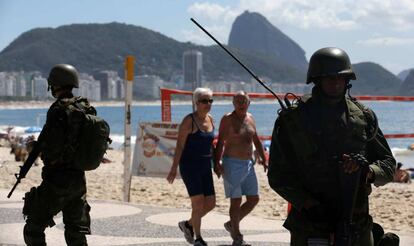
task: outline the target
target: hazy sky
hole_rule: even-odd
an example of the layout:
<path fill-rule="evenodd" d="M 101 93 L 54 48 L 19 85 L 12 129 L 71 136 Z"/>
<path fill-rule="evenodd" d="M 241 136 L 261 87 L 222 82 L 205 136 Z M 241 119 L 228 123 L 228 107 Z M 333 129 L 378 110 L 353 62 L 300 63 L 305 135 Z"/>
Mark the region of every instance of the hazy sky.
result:
<path fill-rule="evenodd" d="M 194 18 L 221 41 L 227 43 L 231 25 L 236 17 L 246 10 L 262 14 L 274 25 L 300 45 L 305 51 L 308 59 L 314 51 L 322 47 L 331 46 L 337 46 L 347 51 L 353 63 L 371 61 L 379 64 L 396 74 L 405 69 L 414 68 L 414 0 L 250 0 L 195 1 L 187 0 L 85 0 L 0 0 L 0 51 L 22 33 L 36 27 L 57 27 L 63 25 L 75 23 L 106 23 L 114 21 L 141 26 L 154 30 L 180 41 L 189 41 L 199 44 L 209 45 L 214 43 L 191 22 L 190 17 Z"/>

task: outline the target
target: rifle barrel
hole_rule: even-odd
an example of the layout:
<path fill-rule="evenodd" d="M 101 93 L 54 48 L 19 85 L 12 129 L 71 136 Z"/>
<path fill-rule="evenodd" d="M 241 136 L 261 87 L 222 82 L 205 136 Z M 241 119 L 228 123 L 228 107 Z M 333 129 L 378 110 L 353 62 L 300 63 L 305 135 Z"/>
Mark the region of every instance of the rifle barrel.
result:
<path fill-rule="evenodd" d="M 20 166 L 20 170 L 19 174 L 15 174 L 17 180 L 13 187 L 9 193 L 7 197 L 8 198 L 10 198 L 17 186 L 21 181 L 21 179 L 25 178 L 25 177 L 28 172 L 39 155 L 40 153 L 40 146 L 38 141 L 34 146 L 28 157 L 24 163 L 23 166 Z"/>
<path fill-rule="evenodd" d="M 11 190 L 7 196 L 7 198 L 10 198 L 12 194 L 16 188 L 18 184 L 19 184 L 21 179 L 19 177 Z"/>
<path fill-rule="evenodd" d="M 257 75 L 256 75 L 246 66 L 234 55 L 225 47 L 205 29 L 196 21 L 192 18 L 189 19 L 196 25 L 205 33 L 212 39 L 224 50 L 235 60 L 253 77 L 255 78 L 257 82 L 258 82 L 274 96 L 278 101 L 282 109 L 285 109 L 286 107 L 278 96 L 265 84 L 261 81 Z"/>

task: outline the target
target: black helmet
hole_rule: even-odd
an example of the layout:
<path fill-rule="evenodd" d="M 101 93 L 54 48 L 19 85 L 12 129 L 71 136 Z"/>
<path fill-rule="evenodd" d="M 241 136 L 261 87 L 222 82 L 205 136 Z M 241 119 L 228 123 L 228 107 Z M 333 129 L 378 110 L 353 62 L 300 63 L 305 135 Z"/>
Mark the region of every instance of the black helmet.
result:
<path fill-rule="evenodd" d="M 48 85 L 51 86 L 61 86 L 59 87 L 71 86 L 75 88 L 79 88 L 78 73 L 76 69 L 76 68 L 71 65 L 67 64 L 56 64 L 51 70 L 49 74 L 48 81 Z"/>
<path fill-rule="evenodd" d="M 345 76 L 350 79 L 355 80 L 356 78 L 355 73 L 353 72 L 350 60 L 346 52 L 341 49 L 333 47 L 327 47 L 318 50 L 311 56 L 308 69 L 307 75 L 307 79 L 306 83 L 308 84 L 315 81 L 313 79 L 332 75 L 340 75 Z"/>

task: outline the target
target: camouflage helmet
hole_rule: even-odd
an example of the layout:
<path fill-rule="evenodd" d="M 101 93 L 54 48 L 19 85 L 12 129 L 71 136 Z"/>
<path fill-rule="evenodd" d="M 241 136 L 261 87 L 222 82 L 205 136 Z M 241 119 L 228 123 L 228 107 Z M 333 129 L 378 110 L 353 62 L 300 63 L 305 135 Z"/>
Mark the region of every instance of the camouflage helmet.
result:
<path fill-rule="evenodd" d="M 349 58 L 346 52 L 341 49 L 334 47 L 327 47 L 318 50 L 311 56 L 308 69 L 307 75 L 307 79 L 306 83 L 308 84 L 312 82 L 317 78 L 334 75 L 344 76 L 349 79 L 356 80 L 356 76 L 352 69 L 351 63 Z"/>
<path fill-rule="evenodd" d="M 62 87 L 71 86 L 75 88 L 79 88 L 78 72 L 74 66 L 67 64 L 56 64 L 51 70 L 49 74 L 48 81 L 48 85 L 51 86 L 58 86 Z"/>

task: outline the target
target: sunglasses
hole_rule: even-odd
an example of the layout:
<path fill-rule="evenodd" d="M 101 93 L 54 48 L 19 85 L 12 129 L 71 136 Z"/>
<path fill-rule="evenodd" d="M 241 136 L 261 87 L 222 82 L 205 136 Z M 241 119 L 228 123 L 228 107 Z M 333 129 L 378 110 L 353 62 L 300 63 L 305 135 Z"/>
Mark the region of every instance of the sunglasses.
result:
<path fill-rule="evenodd" d="M 197 101 L 203 104 L 210 104 L 208 103 L 212 104 L 214 100 L 212 99 L 202 99 Z"/>

